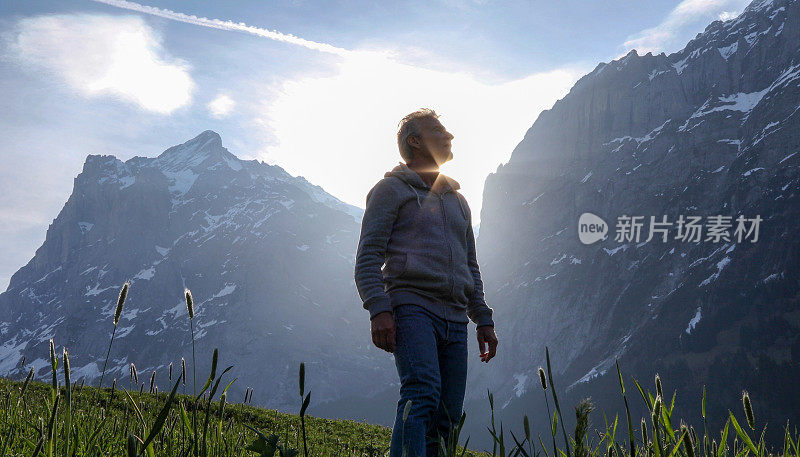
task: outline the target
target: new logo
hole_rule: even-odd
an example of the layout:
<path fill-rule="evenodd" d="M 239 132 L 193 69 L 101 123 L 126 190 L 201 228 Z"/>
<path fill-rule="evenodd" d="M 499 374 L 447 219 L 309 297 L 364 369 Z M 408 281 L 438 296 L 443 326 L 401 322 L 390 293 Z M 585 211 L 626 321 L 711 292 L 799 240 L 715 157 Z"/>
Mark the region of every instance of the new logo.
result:
<path fill-rule="evenodd" d="M 608 224 L 603 219 L 596 215 L 587 212 L 582 214 L 579 218 L 578 225 L 578 232 L 580 241 L 584 244 L 589 245 L 601 240 L 605 240 L 608 229 Z"/>

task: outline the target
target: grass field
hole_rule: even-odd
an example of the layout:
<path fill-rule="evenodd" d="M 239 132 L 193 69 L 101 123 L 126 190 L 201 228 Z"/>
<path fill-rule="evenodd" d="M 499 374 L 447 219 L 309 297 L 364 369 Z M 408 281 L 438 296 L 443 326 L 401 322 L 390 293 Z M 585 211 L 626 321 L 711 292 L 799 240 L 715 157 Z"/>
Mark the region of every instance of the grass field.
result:
<path fill-rule="evenodd" d="M 310 392 L 305 392 L 305 367 L 300 363 L 298 375 L 298 416 L 250 406 L 247 399 L 241 404 L 228 402 L 227 390 L 234 381 L 225 378 L 229 368 L 218 370 L 219 352 L 214 350 L 210 371 L 196 395 L 194 364 L 194 307 L 191 292 L 185 292 L 193 346 L 191 366 L 184 362 L 173 372 L 171 364 L 167 376 L 173 386 L 170 392 L 158 393 L 153 373 L 146 393 L 147 379 L 140 379 L 134 364 L 130 365 L 130 379 L 102 383 L 118 322 L 129 287 L 127 282 L 120 291 L 109 345 L 98 388 L 80 385 L 72 380 L 67 347 L 57 354 L 54 341 L 50 339 L 50 383 L 35 381 L 32 367 L 24 381 L 0 378 L 0 456 L 92 456 L 196 456 L 327 457 L 331 456 L 370 457 L 388 455 L 391 430 L 385 427 L 347 421 L 307 417 L 305 412 L 310 402 Z M 703 425 L 696 428 L 674 416 L 675 392 L 669 400 L 663 393 L 660 379 L 656 376 L 654 393 L 645 389 L 634 379 L 630 395 L 618 365 L 619 387 L 626 414 L 600 430 L 591 430 L 589 419 L 593 406 L 587 398 L 574 407 L 576 428 L 567 432 L 546 348 L 546 368 L 539 367 L 538 374 L 547 409 L 548 422 L 552 425 L 545 436 L 532 436 L 527 415 L 522 422 L 524 435 L 517 437 L 501 424 L 495 424 L 493 395 L 489 394 L 491 420 L 487 428 L 494 444 L 492 455 L 506 457 L 766 457 L 774 455 L 800 457 L 800 434 L 787 423 L 781 450 L 768 449 L 764 439 L 765 426 L 758 424 L 748 393 L 742 392 L 742 405 L 731 405 L 731 410 L 740 411 L 739 419 L 732 411 L 720 432 L 707 431 L 705 420 L 706 393 L 703 389 L 702 408 Z M 487 455 L 463 449 L 470 440 L 459 435 L 466 415 L 462 415 L 448 439 L 440 441 L 440 457 L 458 457 Z M 633 423 L 629 408 L 629 395 L 639 398 L 647 406 L 648 416 Z"/>
<path fill-rule="evenodd" d="M 52 410 L 52 385 L 39 382 L 30 382 L 26 388 L 24 399 L 17 405 L 23 383 L 0 378 L 0 400 L 2 419 L 0 423 L 0 455 L 15 456 L 31 456 L 39 449 L 39 455 L 113 456 L 128 455 L 128 435 L 132 434 L 144 440 L 155 419 L 169 397 L 169 393 L 129 392 L 133 402 L 120 389 L 112 393 L 110 388 L 73 387 L 71 402 L 71 438 L 67 438 L 66 417 L 68 413 L 64 400 L 67 390 L 62 384 L 59 390 L 59 405 L 52 432 L 48 429 Z M 243 424 L 251 425 L 269 438 L 271 434 L 279 437 L 275 445 L 284 447 L 283 454 L 274 451 L 274 455 L 291 455 L 290 449 L 296 449 L 303 456 L 303 448 L 300 417 L 240 403 L 226 404 L 222 416 L 219 399 L 211 403 L 207 436 L 207 454 L 198 445 L 197 454 L 215 456 L 257 456 L 263 453 L 245 450 L 247 446 L 259 437 Z M 391 430 L 385 427 L 344 420 L 332 420 L 305 416 L 308 456 L 379 456 L 388 449 Z M 172 407 L 152 446 L 155 455 L 191 455 L 195 435 L 191 430 L 193 397 L 176 394 Z M 199 427 L 197 441 L 201 445 L 205 419 L 205 408 L 196 414 Z M 133 406 L 134 401 L 142 414 L 144 427 Z M 182 420 L 181 405 L 186 412 L 188 425 Z M 467 452 L 471 457 L 484 454 Z M 47 446 L 52 442 L 52 451 Z"/>

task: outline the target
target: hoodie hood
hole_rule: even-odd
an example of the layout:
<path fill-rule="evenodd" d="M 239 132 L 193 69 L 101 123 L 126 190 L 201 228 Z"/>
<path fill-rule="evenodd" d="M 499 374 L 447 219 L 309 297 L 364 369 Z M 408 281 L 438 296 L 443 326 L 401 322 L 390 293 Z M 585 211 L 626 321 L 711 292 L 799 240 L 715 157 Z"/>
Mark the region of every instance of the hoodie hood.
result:
<path fill-rule="evenodd" d="M 416 195 L 418 206 L 422 207 L 420 199 L 420 192 L 416 189 L 422 189 L 430 192 L 431 187 L 426 184 L 418 174 L 402 162 L 401 162 L 390 171 L 385 173 L 384 177 L 395 177 L 401 180 L 413 190 Z M 464 207 L 462 200 L 457 191 L 460 187 L 459 183 L 455 180 L 439 172 L 436 180 L 443 188 L 442 195 L 452 191 L 456 196 L 463 216 L 467 219 L 467 212 Z"/>
<path fill-rule="evenodd" d="M 409 168 L 406 164 L 399 162 L 399 164 L 390 171 L 385 173 L 384 177 L 395 176 L 403 181 L 413 188 L 428 190 L 431 189 L 416 172 Z M 441 193 L 458 190 L 460 187 L 459 183 L 455 180 L 441 173 L 438 174 L 437 181 L 444 178 L 444 182 L 443 186 L 445 190 Z"/>

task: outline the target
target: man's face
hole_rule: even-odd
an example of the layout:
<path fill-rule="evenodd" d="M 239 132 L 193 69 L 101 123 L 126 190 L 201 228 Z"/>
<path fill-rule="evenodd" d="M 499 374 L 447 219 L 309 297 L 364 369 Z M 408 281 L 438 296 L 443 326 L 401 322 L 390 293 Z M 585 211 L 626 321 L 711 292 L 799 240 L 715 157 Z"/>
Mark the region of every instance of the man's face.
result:
<path fill-rule="evenodd" d="M 441 165 L 453 158 L 452 147 L 451 140 L 455 137 L 446 130 L 439 120 L 431 117 L 425 117 L 417 121 L 421 131 L 418 151 L 424 153 L 426 150 L 437 164 Z"/>

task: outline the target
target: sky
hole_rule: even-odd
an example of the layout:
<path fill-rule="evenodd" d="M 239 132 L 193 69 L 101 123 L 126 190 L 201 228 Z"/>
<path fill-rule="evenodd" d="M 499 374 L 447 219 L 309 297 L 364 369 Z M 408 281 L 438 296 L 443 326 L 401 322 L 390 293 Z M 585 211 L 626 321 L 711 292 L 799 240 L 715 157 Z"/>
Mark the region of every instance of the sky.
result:
<path fill-rule="evenodd" d="M 29 261 L 44 240 L 47 229 L 65 203 L 88 154 L 109 154 L 125 160 L 135 156 L 152 157 L 209 129 L 221 134 L 224 146 L 240 158 L 261 160 L 302 176 L 343 201 L 363 208 L 368 190 L 401 160 L 396 145 L 397 122 L 406 114 L 422 107 L 433 108 L 452 135 L 454 159 L 440 170 L 458 181 L 478 224 L 484 179 L 505 161 L 542 110 L 549 109 L 585 73 L 634 49 L 640 54 L 678 51 L 712 20 L 734 18 L 749 2 L 744 0 L 564 1 L 422 0 L 405 2 L 280 0 L 267 2 L 255 0 L 222 2 L 154 0 L 140 3 L 118 0 L 6 0 L 0 3 L 0 244 L 0 290 L 5 290 L 12 274 Z"/>

